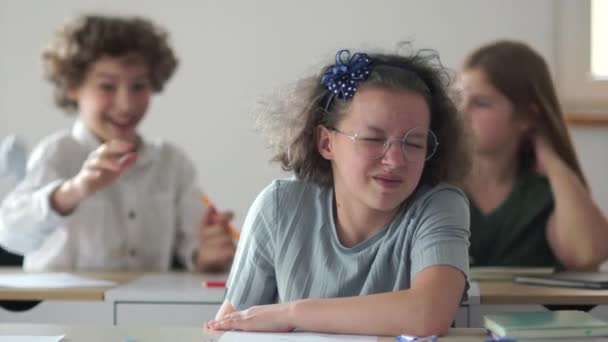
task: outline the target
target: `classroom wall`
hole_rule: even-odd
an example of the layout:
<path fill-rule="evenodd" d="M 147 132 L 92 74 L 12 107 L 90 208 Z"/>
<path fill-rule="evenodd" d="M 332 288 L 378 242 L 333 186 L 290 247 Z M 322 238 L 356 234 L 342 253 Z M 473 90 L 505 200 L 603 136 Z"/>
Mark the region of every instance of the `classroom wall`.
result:
<path fill-rule="evenodd" d="M 519 39 L 528 42 L 546 57 L 551 68 L 555 67 L 556 33 L 556 2 L 549 0 L 532 1 L 470 0 L 448 1 L 361 0 L 305 1 L 286 0 L 248 1 L 243 0 L 165 1 L 136 0 L 128 1 L 58 0 L 47 2 L 28 0 L 0 0 L 0 40 L 3 46 L 0 61 L 0 136 L 12 133 L 22 136 L 31 148 L 43 136 L 70 125 L 72 120 L 53 106 L 50 86 L 41 79 L 38 54 L 50 39 L 54 30 L 68 17 L 78 13 L 101 11 L 109 13 L 139 14 L 150 17 L 170 30 L 180 62 L 178 71 L 163 93 L 155 98 L 142 129 L 145 135 L 167 137 L 181 147 L 193 160 L 199 171 L 201 185 L 219 207 L 235 209 L 237 226 L 241 225 L 249 205 L 259 191 L 275 177 L 284 176 L 277 166 L 268 162 L 270 156 L 260 136 L 254 131 L 250 112 L 257 98 L 288 82 L 309 72 L 321 61 L 331 61 L 336 49 L 361 47 L 393 49 L 398 41 L 412 41 L 415 48 L 435 48 L 447 66 L 456 68 L 467 52 L 481 44 L 497 38 Z M 608 201 L 604 197 L 604 209 Z"/>

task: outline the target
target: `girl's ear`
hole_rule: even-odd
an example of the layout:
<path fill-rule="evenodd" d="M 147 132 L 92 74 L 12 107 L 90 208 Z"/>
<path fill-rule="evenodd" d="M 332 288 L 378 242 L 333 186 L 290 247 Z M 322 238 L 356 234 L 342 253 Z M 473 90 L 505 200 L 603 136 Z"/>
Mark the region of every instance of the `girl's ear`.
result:
<path fill-rule="evenodd" d="M 318 125 L 316 128 L 317 142 L 317 148 L 322 157 L 328 160 L 333 160 L 333 154 L 330 134 L 331 134 L 330 130 L 326 127 L 322 125 Z"/>
<path fill-rule="evenodd" d="M 522 117 L 520 121 L 520 128 L 522 132 L 526 134 L 530 134 L 537 130 L 537 124 L 540 120 L 539 115 L 540 117 L 538 106 L 534 104 L 530 104 L 525 110 L 526 111 Z"/>
<path fill-rule="evenodd" d="M 521 134 L 521 138 L 522 142 L 526 149 L 533 149 L 532 145 L 533 146 L 535 138 L 538 134 L 542 134 L 542 127 L 539 127 L 539 119 L 540 115 L 537 105 L 532 104 L 525 108 L 526 112 L 521 117 L 519 121 L 519 127 Z"/>
<path fill-rule="evenodd" d="M 533 131 L 534 131 L 534 126 L 535 128 L 534 122 L 532 118 L 525 118 L 519 121 L 519 123 L 520 131 L 525 134 L 529 133 Z"/>

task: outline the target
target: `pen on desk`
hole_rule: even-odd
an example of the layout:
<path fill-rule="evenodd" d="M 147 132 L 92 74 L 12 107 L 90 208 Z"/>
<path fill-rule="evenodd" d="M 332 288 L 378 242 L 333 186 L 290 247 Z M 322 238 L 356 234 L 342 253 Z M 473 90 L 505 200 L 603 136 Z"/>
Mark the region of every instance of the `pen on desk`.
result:
<path fill-rule="evenodd" d="M 396 341 L 399 342 L 413 342 L 411 341 L 420 342 L 437 342 L 437 336 L 434 335 L 430 336 L 422 337 L 407 335 L 399 335 L 397 336 L 396 337 Z"/>
<path fill-rule="evenodd" d="M 203 287 L 208 288 L 225 288 L 226 286 L 226 281 L 203 281 Z"/>
<path fill-rule="evenodd" d="M 240 238 L 240 233 L 229 223 L 227 227 L 226 228 L 230 234 L 233 239 L 238 241 Z M 208 206 L 211 206 L 212 204 L 208 197 L 204 194 L 200 196 L 204 204 Z"/>

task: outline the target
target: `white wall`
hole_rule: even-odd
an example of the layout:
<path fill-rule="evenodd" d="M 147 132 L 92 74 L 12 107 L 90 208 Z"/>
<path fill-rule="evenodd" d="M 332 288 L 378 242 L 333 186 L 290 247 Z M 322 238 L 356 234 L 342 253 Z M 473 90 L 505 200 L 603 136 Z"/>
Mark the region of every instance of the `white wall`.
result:
<path fill-rule="evenodd" d="M 605 215 L 608 215 L 608 182 L 606 182 L 606 177 L 608 169 L 608 127 L 578 127 L 569 129 L 573 140 L 582 169 L 590 188 L 592 195 Z"/>
<path fill-rule="evenodd" d="M 556 53 L 556 63 L 559 89 L 561 93 L 561 100 L 567 108 L 587 112 L 598 111 L 606 114 L 608 106 L 608 80 L 597 80 L 593 78 L 591 71 L 591 0 L 574 1 L 564 0 L 558 0 L 556 22 L 556 34 L 559 38 Z M 605 41 L 606 37 L 602 37 Z"/>
<path fill-rule="evenodd" d="M 555 66 L 556 36 L 556 3 L 551 0 L 534 1 L 466 0 L 453 1 L 353 0 L 289 0 L 249 1 L 245 0 L 161 1 L 138 0 L 128 1 L 56 0 L 47 2 L 28 0 L 0 0 L 0 76 L 0 136 L 15 132 L 25 138 L 30 146 L 47 134 L 70 125 L 71 120 L 52 105 L 50 86 L 41 80 L 38 54 L 51 38 L 53 31 L 67 18 L 78 13 L 98 11 L 149 16 L 170 30 L 181 63 L 177 73 L 164 92 L 155 99 L 143 127 L 144 135 L 168 137 L 183 148 L 196 164 L 200 173 L 200 183 L 219 206 L 234 209 L 237 215 L 236 222 L 239 227 L 249 205 L 257 193 L 274 178 L 281 175 L 278 166 L 267 163 L 270 157 L 260 136 L 252 130 L 252 120 L 248 114 L 256 98 L 308 71 L 321 60 L 331 60 L 336 49 L 364 47 L 392 49 L 398 41 L 412 40 L 416 48 L 434 48 L 439 52 L 446 65 L 455 68 L 470 50 L 487 41 L 500 38 L 521 39 L 531 44 L 546 57 L 551 67 Z"/>

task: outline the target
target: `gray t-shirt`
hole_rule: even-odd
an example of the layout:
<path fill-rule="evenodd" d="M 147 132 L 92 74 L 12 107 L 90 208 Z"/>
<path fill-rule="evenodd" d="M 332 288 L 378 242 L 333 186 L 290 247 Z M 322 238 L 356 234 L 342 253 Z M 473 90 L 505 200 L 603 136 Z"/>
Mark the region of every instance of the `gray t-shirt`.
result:
<path fill-rule="evenodd" d="M 242 235 L 229 279 L 226 297 L 238 311 L 256 305 L 286 302 L 307 298 L 325 298 L 354 296 L 408 289 L 416 273 L 431 265 L 450 265 L 462 271 L 468 279 L 469 265 L 469 207 L 465 194 L 457 188 L 442 184 L 432 188 L 422 186 L 402 204 L 394 219 L 370 238 L 351 248 L 344 247 L 338 239 L 333 214 L 334 189 L 298 180 L 276 180 L 263 190 L 252 205 L 245 221 Z"/>

